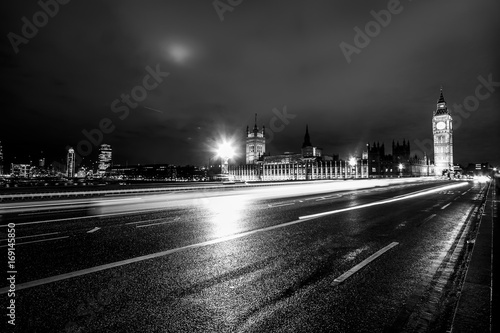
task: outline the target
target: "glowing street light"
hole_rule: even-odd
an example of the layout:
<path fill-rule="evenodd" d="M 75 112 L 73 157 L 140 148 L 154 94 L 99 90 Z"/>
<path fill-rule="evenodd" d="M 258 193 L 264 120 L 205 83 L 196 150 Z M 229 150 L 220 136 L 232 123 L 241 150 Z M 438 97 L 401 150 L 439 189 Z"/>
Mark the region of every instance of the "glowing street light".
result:
<path fill-rule="evenodd" d="M 225 141 L 224 142 L 220 144 L 217 150 L 217 156 L 221 158 L 221 173 L 224 174 L 229 174 L 228 162 L 230 158 L 231 158 L 235 155 L 235 151 L 234 149 L 229 142 Z"/>
<path fill-rule="evenodd" d="M 398 168 L 400 172 L 400 178 L 402 176 L 403 164 L 401 163 L 399 163 Z"/>

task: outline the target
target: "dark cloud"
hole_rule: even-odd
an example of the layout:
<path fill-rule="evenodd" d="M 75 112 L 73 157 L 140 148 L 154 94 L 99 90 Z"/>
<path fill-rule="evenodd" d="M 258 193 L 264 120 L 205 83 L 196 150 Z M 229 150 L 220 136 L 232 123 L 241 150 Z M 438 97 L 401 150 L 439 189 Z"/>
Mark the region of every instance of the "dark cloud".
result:
<path fill-rule="evenodd" d="M 36 157 L 42 149 L 49 159 L 64 159 L 66 145 L 76 146 L 85 137 L 82 132 L 98 128 L 102 119 L 109 118 L 114 126 L 113 132 L 104 135 L 103 140 L 113 145 L 116 163 L 152 163 L 199 164 L 208 162 L 213 144 L 225 133 L 241 143 L 247 125 L 253 126 L 254 112 L 259 114 L 259 124 L 269 128 L 274 108 L 287 110 L 296 116 L 283 130 L 275 133 L 268 149 L 273 153 L 299 151 L 306 123 L 310 126 L 311 140 L 327 152 L 345 155 L 361 150 L 367 142 L 380 141 L 389 146 L 393 140 L 425 140 L 431 138 L 431 117 L 442 84 L 448 105 L 462 104 L 466 96 L 474 96 L 480 75 L 500 82 L 498 36 L 500 24 L 495 15 L 499 12 L 500 4 L 492 1 L 401 1 L 401 13 L 391 16 L 391 22 L 347 63 L 339 45 L 342 41 L 354 45 L 355 27 L 363 28 L 373 18 L 369 11 L 387 10 L 388 1 L 244 1 L 220 20 L 210 1 L 72 1 L 60 7 L 58 13 L 15 53 L 7 37 L 10 31 L 20 35 L 24 16 L 31 20 L 40 7 L 35 0 L 2 3 L 0 25 L 3 36 L 0 47 L 2 73 L 0 135 L 6 159 Z M 455 159 L 460 163 L 488 161 L 500 164 L 499 102 L 500 86 L 455 130 Z M 113 102 L 143 83 L 148 67 L 158 66 L 170 74 L 122 119 L 111 108 Z"/>

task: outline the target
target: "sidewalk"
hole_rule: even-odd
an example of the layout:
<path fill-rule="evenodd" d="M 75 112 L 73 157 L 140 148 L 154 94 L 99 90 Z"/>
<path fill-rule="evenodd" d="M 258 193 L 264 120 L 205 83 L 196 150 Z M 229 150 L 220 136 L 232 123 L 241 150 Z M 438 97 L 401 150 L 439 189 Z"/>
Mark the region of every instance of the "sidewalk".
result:
<path fill-rule="evenodd" d="M 493 273 L 493 267 L 498 267 L 500 257 L 497 249 L 493 253 L 493 244 L 499 244 L 499 231 L 493 225 L 498 219 L 498 203 L 500 199 L 500 193 L 495 188 L 494 182 L 492 182 L 488 193 L 484 212 L 481 220 L 463 287 L 454 318 L 451 332 L 455 333 L 462 332 L 490 332 L 499 331 L 498 318 L 494 318 L 492 308 L 498 309 L 498 291 L 495 289 L 498 284 L 498 275 Z"/>

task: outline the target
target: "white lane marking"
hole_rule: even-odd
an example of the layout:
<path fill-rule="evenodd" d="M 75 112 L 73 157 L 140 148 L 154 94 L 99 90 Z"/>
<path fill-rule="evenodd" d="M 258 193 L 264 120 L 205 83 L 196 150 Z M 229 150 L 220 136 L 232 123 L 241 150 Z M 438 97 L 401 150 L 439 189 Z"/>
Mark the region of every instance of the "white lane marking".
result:
<path fill-rule="evenodd" d="M 54 232 L 50 233 L 40 234 L 35 235 L 23 236 L 20 237 L 16 236 L 16 240 L 19 239 L 31 238 L 36 237 L 40 237 L 50 235 L 58 234 L 61 232 Z M 7 241 L 7 239 L 1 239 L 0 242 Z"/>
<path fill-rule="evenodd" d="M 102 265 L 67 273 L 28 282 L 16 285 L 16 290 L 20 290 L 55 282 L 96 272 L 133 263 L 164 256 L 183 251 L 208 246 L 244 237 L 263 232 L 281 228 L 296 224 L 302 223 L 308 220 L 304 219 L 302 219 L 263 228 L 223 237 L 203 242 L 185 246 L 151 254 Z M 9 287 L 0 288 L 0 294 L 8 293 Z"/>
<path fill-rule="evenodd" d="M 139 197 L 137 198 L 128 198 L 118 199 L 94 200 L 90 200 L 86 201 L 84 200 L 65 202 L 52 203 L 34 204 L 21 206 L 17 205 L 5 206 L 2 208 L 7 209 L 12 209 L 29 208 L 40 207 L 45 208 L 51 206 L 65 206 L 69 205 L 70 206 L 78 204 L 90 204 L 106 202 L 111 201 L 135 200 L 141 200 L 143 199 Z"/>
<path fill-rule="evenodd" d="M 42 214 L 50 214 L 63 213 L 77 211 L 83 211 L 89 209 L 86 207 L 82 207 L 78 209 L 61 210 L 47 211 L 38 212 L 22 213 L 16 214 L 19 216 L 39 215 Z"/>
<path fill-rule="evenodd" d="M 88 233 L 93 233 L 101 229 L 100 227 L 96 227 L 92 229 L 88 231 L 86 232 Z"/>
<path fill-rule="evenodd" d="M 422 221 L 422 223 L 424 223 L 430 220 L 436 216 L 436 214 L 433 214 L 431 215 Z"/>
<path fill-rule="evenodd" d="M 451 202 L 447 204 L 440 209 L 443 210 L 449 206 L 450 204 L 451 206 Z"/>
<path fill-rule="evenodd" d="M 408 199 L 440 191 L 441 190 L 467 185 L 467 183 L 461 183 L 447 186 L 443 188 L 435 188 L 430 190 L 426 192 L 420 192 L 420 191 L 413 193 L 409 194 L 404 197 L 397 197 L 390 199 L 375 202 L 356 206 L 349 207 L 341 209 L 313 214 L 298 217 L 301 219 L 305 219 L 318 218 L 320 217 L 338 213 L 348 211 L 360 209 L 368 207 L 390 203 Z"/>
<path fill-rule="evenodd" d="M 273 204 L 268 204 L 269 209 L 270 208 L 279 207 L 285 206 L 292 205 L 296 204 L 293 202 L 291 203 L 287 203 L 277 204 L 271 205 Z"/>
<path fill-rule="evenodd" d="M 113 204 L 117 201 L 139 201 L 143 200 L 143 199 L 139 197 L 137 198 L 127 198 L 113 199 L 109 199 L 98 201 L 95 202 L 99 204 L 98 206 Z"/>
<path fill-rule="evenodd" d="M 124 225 L 128 225 L 144 223 L 158 221 L 165 220 L 165 217 L 162 218 L 150 219 L 149 220 L 137 221 L 125 223 Z"/>
<path fill-rule="evenodd" d="M 140 228 L 145 227 L 153 226 L 165 224 L 173 223 L 176 221 L 164 221 L 166 222 L 152 223 L 154 224 L 140 225 L 136 225 L 136 228 Z"/>
<path fill-rule="evenodd" d="M 392 243 L 383 248 L 375 253 L 352 268 L 335 279 L 334 278 L 334 283 L 332 283 L 332 285 L 336 285 L 341 283 L 374 260 L 392 248 L 398 245 L 400 243 L 396 242 L 392 242 Z"/>
<path fill-rule="evenodd" d="M 42 242 L 54 240 L 65 239 L 65 238 L 69 238 L 69 236 L 61 236 L 63 237 L 59 237 L 46 239 L 32 241 L 20 243 L 15 243 L 15 246 L 23 245 L 28 244 Z M 6 247 L 9 245 L 7 244 L 5 245 L 1 245 L 0 248 L 2 247 Z"/>
<path fill-rule="evenodd" d="M 428 192 L 430 190 L 434 190 L 443 189 L 442 186 L 443 185 L 437 185 L 439 186 L 432 187 L 428 189 L 424 189 L 413 192 L 412 194 L 423 193 Z M 403 198 L 407 196 L 409 194 L 404 194 L 397 196 L 393 197 L 393 199 L 399 198 Z"/>
<path fill-rule="evenodd" d="M 139 210 L 124 212 L 111 213 L 94 215 L 88 216 L 77 217 L 65 218 L 47 220 L 28 222 L 20 223 L 16 223 L 16 226 L 25 225 L 39 224 L 44 223 L 50 223 L 57 222 L 74 220 L 83 219 L 87 219 L 99 217 L 105 217 L 119 215 L 135 214 L 139 214 L 148 212 L 161 210 L 165 210 L 164 206 L 161 208 L 154 208 Z M 5 227 L 8 225 L 6 224 L 4 225 L 0 225 L 0 227 Z"/>

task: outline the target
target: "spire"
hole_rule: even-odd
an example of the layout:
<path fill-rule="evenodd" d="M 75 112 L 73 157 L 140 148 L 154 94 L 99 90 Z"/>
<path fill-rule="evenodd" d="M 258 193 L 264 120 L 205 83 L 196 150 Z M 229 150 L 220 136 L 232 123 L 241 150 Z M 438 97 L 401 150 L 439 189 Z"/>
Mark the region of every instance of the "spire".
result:
<path fill-rule="evenodd" d="M 308 130 L 308 125 L 306 125 L 306 132 L 304 137 L 304 141 L 302 147 L 303 148 L 308 146 L 312 146 L 311 141 L 310 143 L 310 138 Z"/>
<path fill-rule="evenodd" d="M 435 112 L 434 110 L 434 116 L 439 115 L 450 114 L 446 105 L 446 101 L 444 99 L 443 92 L 443 88 L 441 85 L 440 92 L 440 96 L 438 101 L 437 102 L 437 108 Z"/>
<path fill-rule="evenodd" d="M 254 132 L 256 132 L 258 131 L 257 122 L 257 113 L 255 113 L 255 121 L 254 130 L 253 128 Z"/>
<path fill-rule="evenodd" d="M 445 103 L 444 97 L 443 94 L 443 88 L 441 85 L 440 90 L 440 95 L 439 99 L 437 103 Z"/>

